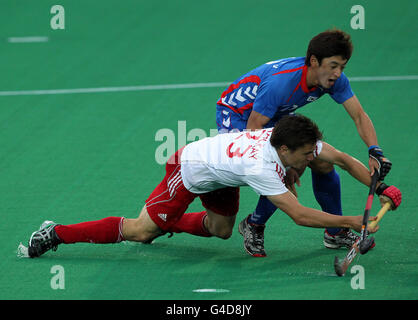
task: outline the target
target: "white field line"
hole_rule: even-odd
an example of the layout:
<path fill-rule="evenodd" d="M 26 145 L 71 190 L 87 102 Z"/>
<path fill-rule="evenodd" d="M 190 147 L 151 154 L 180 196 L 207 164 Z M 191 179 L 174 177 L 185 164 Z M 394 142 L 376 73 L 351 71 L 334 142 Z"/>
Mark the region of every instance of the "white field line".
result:
<path fill-rule="evenodd" d="M 372 77 L 374 76 L 366 77 L 349 77 L 349 81 L 352 82 L 360 82 L 371 81 L 369 82 L 376 81 L 397 81 L 414 80 L 418 80 L 418 75 L 406 75 L 402 76 L 378 76 Z"/>
<path fill-rule="evenodd" d="M 227 87 L 231 82 L 209 82 L 207 83 L 172 84 L 154 85 L 126 86 L 114 87 L 83 88 L 67 89 L 28 90 L 14 91 L 0 91 L 0 96 L 11 96 L 34 95 L 50 95 L 67 94 L 90 93 L 126 92 L 131 91 L 165 90 L 202 88 L 221 87 Z M 364 77 L 349 77 L 350 82 L 362 82 L 385 81 L 405 81 L 418 80 L 418 75 L 407 75 L 403 76 L 386 76 Z"/>
<path fill-rule="evenodd" d="M 45 36 L 33 36 L 29 37 L 10 37 L 6 40 L 10 43 L 26 43 L 43 42 L 48 42 L 49 40 L 49 38 Z"/>
<path fill-rule="evenodd" d="M 226 289 L 197 289 L 193 290 L 193 292 L 204 293 L 221 293 L 230 292 L 230 290 Z"/>
<path fill-rule="evenodd" d="M 138 91 L 157 90 L 184 89 L 197 88 L 222 87 L 226 86 L 231 82 L 215 82 L 213 83 L 202 83 L 180 84 L 152 85 L 133 86 L 111 87 L 87 88 L 65 89 L 37 90 L 11 91 L 0 91 L 0 96 L 32 95 L 51 95 L 64 94 L 87 93 L 93 93 L 116 92 Z"/>

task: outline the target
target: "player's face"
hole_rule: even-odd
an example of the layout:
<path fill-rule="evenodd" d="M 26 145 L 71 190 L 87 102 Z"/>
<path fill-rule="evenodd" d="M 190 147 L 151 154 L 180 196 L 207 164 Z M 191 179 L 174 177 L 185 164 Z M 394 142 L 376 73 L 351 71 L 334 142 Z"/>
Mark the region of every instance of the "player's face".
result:
<path fill-rule="evenodd" d="M 304 169 L 308 164 L 308 163 L 314 159 L 314 152 L 316 145 L 316 144 L 310 145 L 312 144 L 305 144 L 304 146 L 292 151 L 293 150 L 287 149 L 287 151 L 283 154 L 283 158 L 286 162 L 285 166 L 291 166 L 297 169 Z"/>
<path fill-rule="evenodd" d="M 340 56 L 331 56 L 333 57 L 324 58 L 319 66 L 318 63 L 316 68 L 317 84 L 318 85 L 326 89 L 328 89 L 335 84 L 335 82 L 341 75 L 346 65 L 347 61 Z"/>

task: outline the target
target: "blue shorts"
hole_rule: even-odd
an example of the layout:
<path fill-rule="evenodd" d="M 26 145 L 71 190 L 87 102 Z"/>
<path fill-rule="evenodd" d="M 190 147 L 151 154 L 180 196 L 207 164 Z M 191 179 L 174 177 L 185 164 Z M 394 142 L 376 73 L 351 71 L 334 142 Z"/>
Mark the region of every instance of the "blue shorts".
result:
<path fill-rule="evenodd" d="M 216 105 L 216 120 L 219 133 L 234 132 L 246 130 L 247 126 L 248 119 L 244 119 L 239 113 L 234 112 L 230 109 L 224 106 Z M 283 116 L 287 114 L 292 115 L 295 113 L 286 113 L 278 114 L 265 125 L 264 128 L 269 128 L 274 127 L 276 122 Z"/>
<path fill-rule="evenodd" d="M 247 119 L 243 119 L 239 114 L 232 111 L 231 109 L 217 105 L 216 117 L 216 121 L 219 133 L 224 133 L 228 132 L 241 131 L 245 130 L 247 126 Z"/>

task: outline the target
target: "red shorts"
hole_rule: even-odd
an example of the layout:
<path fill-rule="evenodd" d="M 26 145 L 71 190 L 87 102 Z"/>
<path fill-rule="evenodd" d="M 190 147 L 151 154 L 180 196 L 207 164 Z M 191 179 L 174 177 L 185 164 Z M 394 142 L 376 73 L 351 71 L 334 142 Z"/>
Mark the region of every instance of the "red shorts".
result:
<path fill-rule="evenodd" d="M 183 184 L 181 173 L 181 169 L 180 158 L 182 150 L 181 148 L 170 158 L 166 165 L 166 174 L 164 178 L 151 194 L 146 201 L 146 207 L 150 217 L 162 230 L 167 230 L 179 220 L 186 211 L 189 205 L 196 197 L 200 197 L 203 206 L 207 209 L 224 216 L 233 216 L 237 214 L 239 206 L 239 187 L 228 187 L 201 194 L 194 194 L 187 190 Z"/>

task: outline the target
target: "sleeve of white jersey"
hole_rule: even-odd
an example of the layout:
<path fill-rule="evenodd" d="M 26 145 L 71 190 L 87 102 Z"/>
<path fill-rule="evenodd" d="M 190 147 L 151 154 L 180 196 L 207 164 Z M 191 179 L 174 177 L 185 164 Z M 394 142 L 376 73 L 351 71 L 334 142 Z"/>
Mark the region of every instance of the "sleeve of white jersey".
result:
<path fill-rule="evenodd" d="M 271 174 L 255 175 L 246 175 L 246 182 L 257 194 L 265 196 L 276 195 L 282 194 L 287 192 L 288 190 L 284 184 L 275 172 L 271 171 Z"/>
<path fill-rule="evenodd" d="M 316 146 L 314 152 L 314 157 L 316 157 L 321 153 L 323 145 L 321 140 L 317 141 Z"/>

